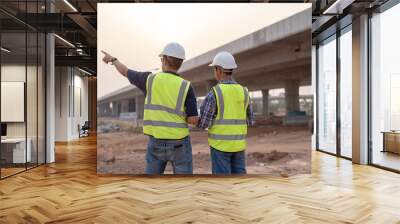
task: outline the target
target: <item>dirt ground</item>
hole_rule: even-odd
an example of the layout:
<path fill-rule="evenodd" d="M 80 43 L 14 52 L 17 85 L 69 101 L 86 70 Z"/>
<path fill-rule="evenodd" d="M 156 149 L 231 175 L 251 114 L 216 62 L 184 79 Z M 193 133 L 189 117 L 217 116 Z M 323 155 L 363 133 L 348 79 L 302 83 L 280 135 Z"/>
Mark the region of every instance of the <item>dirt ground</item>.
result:
<path fill-rule="evenodd" d="M 247 138 L 248 146 L 246 150 L 247 174 L 260 174 L 277 175 L 286 174 L 290 175 L 306 173 L 310 173 L 311 161 L 311 136 L 307 126 L 302 126 L 286 127 L 281 125 L 278 119 L 262 119 L 258 118 L 256 126 L 249 128 L 249 133 Z M 128 174 L 144 174 L 145 166 L 145 156 L 148 137 L 142 134 L 140 129 L 130 128 L 116 128 L 113 132 L 103 133 L 98 133 L 98 173 Z M 195 174 L 211 174 L 210 152 L 207 141 L 207 132 L 201 130 L 193 129 L 191 132 L 191 139 L 193 151 L 193 166 Z M 172 173 L 171 165 L 167 165 L 166 173 Z"/>

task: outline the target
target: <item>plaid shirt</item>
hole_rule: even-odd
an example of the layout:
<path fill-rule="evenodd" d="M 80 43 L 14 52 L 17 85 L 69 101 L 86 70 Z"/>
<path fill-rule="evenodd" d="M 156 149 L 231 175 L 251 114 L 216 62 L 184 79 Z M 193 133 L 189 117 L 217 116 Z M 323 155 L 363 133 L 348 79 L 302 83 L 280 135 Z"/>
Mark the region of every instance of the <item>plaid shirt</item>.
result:
<path fill-rule="evenodd" d="M 213 90 L 211 90 L 207 95 L 204 100 L 200 108 L 200 119 L 198 125 L 199 128 L 206 129 L 211 127 L 213 122 L 216 117 L 217 113 L 217 107 L 216 98 Z M 249 105 L 247 109 L 247 125 L 250 126 L 255 124 L 255 116 L 253 112 L 252 105 L 250 99 L 249 104 Z M 225 80 L 220 82 L 220 84 L 235 84 L 237 83 L 233 80 Z"/>

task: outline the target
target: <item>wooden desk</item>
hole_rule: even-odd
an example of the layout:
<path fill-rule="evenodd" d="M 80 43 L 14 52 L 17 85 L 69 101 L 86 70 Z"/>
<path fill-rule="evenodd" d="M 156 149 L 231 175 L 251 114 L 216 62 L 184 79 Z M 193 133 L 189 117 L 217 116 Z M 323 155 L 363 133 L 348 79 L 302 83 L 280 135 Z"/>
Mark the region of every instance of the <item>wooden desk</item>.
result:
<path fill-rule="evenodd" d="M 1 139 L 2 151 L 2 156 L 6 161 L 6 163 L 11 163 L 18 164 L 22 163 L 31 162 L 31 145 L 32 143 L 30 138 L 27 138 L 25 142 L 25 138 L 7 138 L 5 139 Z M 8 158 L 3 157 L 3 155 L 8 151 L 12 152 L 12 156 Z M 27 145 L 26 150 L 25 152 L 25 145 Z M 11 149 L 8 147 L 12 147 Z M 28 144 L 25 143 L 27 142 Z"/>
<path fill-rule="evenodd" d="M 383 135 L 383 148 L 382 152 L 390 152 L 398 154 L 400 154 L 400 131 L 384 131 L 386 132 L 381 132 Z"/>

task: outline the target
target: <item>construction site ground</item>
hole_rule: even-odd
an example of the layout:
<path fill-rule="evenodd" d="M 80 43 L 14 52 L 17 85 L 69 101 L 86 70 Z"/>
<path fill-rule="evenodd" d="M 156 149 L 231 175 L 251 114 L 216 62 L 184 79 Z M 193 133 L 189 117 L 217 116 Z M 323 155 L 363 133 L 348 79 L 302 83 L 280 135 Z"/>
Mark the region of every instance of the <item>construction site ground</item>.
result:
<path fill-rule="evenodd" d="M 250 127 L 248 131 L 246 155 L 247 174 L 284 175 L 292 175 L 306 173 L 310 173 L 311 155 L 311 135 L 308 126 L 282 126 L 280 117 L 273 117 L 267 118 L 257 117 L 257 123 L 254 127 Z M 98 130 L 103 130 L 98 133 L 97 141 L 98 153 L 98 173 L 127 174 L 145 174 L 145 157 L 148 137 L 141 133 L 141 128 L 135 127 L 134 122 L 117 120 L 109 118 L 100 118 Z M 193 164 L 194 174 L 211 174 L 211 168 L 210 151 L 207 140 L 207 132 L 199 129 L 192 129 L 190 134 L 193 152 Z M 169 163 L 165 173 L 172 173 L 172 169 Z M 104 131 L 107 125 L 112 127 L 112 131 Z"/>

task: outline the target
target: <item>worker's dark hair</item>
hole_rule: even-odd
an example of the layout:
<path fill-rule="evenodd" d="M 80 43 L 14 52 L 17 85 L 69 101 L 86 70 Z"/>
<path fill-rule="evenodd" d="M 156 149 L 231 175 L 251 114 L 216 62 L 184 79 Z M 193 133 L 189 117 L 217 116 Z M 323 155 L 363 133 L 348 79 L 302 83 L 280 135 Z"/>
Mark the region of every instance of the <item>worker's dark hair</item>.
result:
<path fill-rule="evenodd" d="M 215 69 L 219 68 L 225 75 L 231 76 L 233 73 L 233 69 L 223 69 L 222 67 L 218 66 L 216 66 Z"/>
<path fill-rule="evenodd" d="M 183 59 L 181 59 L 169 56 L 163 55 L 163 59 L 166 64 L 171 68 L 177 70 L 180 68 L 183 62 Z"/>
<path fill-rule="evenodd" d="M 232 76 L 231 75 L 233 74 L 233 70 L 231 69 L 227 70 L 223 70 L 223 71 L 225 74 L 226 75 Z"/>

